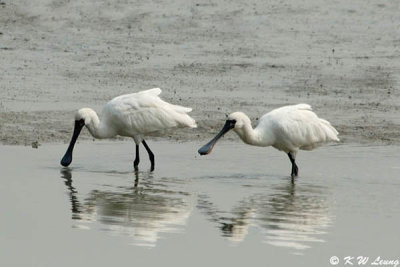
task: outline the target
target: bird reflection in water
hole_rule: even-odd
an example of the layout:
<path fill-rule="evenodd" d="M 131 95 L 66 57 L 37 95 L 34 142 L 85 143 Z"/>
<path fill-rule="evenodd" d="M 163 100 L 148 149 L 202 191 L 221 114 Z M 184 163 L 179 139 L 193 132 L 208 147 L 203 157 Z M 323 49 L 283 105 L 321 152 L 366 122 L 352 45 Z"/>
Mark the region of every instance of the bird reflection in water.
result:
<path fill-rule="evenodd" d="M 91 190 L 85 196 L 81 196 L 84 200 L 82 205 L 78 200 L 78 192 L 72 185 L 72 172 L 68 169 L 63 169 L 61 176 L 65 181 L 70 197 L 72 214 L 72 219 L 79 220 L 80 228 L 97 228 L 108 231 L 112 234 L 128 236 L 132 237 L 133 244 L 143 246 L 155 246 L 162 233 L 176 233 L 183 232 L 185 226 L 192 209 L 192 196 L 188 193 L 184 191 L 173 191 L 168 188 L 168 183 L 170 179 L 159 179 L 155 180 L 150 173 L 135 172 L 135 178 L 132 182 L 132 186 L 110 186 L 108 185 L 106 189 L 102 188 Z M 173 181 L 175 187 L 182 181 Z"/>
<path fill-rule="evenodd" d="M 81 219 L 81 209 L 79 201 L 77 197 L 77 190 L 73 187 L 72 182 L 72 174 L 69 168 L 65 168 L 61 169 L 61 178 L 65 179 L 64 183 L 67 187 L 70 200 L 71 203 L 72 219 Z"/>
<path fill-rule="evenodd" d="M 233 242 L 240 242 L 244 240 L 248 233 L 250 227 L 253 226 L 262 230 L 265 242 L 274 246 L 290 248 L 298 252 L 311 247 L 316 242 L 324 242 L 323 235 L 332 223 L 332 217 L 329 209 L 330 205 L 329 195 L 327 188 L 323 187 L 303 184 L 299 185 L 290 182 L 284 185 L 280 184 L 269 189 L 264 193 L 260 193 L 249 196 L 237 203 L 230 212 L 226 212 L 219 210 L 210 200 L 208 196 L 204 195 L 199 195 L 198 207 L 210 220 L 218 224 L 223 236 Z"/>

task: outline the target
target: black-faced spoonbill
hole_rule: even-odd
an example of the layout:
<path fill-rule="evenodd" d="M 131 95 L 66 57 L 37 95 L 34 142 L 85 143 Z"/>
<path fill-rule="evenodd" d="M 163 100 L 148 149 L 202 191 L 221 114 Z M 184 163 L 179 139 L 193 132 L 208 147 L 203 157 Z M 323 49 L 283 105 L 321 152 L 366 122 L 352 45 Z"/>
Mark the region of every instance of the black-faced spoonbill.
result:
<path fill-rule="evenodd" d="M 61 160 L 61 165 L 65 166 L 69 166 L 72 161 L 72 154 L 75 143 L 83 126 L 86 126 L 93 137 L 101 139 L 113 137 L 117 135 L 131 137 L 133 138 L 136 144 L 136 156 L 134 162 L 134 167 L 137 171 L 139 162 L 139 144 L 142 143 L 147 151 L 151 162 L 151 170 L 154 170 L 154 155 L 145 141 L 144 136 L 148 134 L 159 132 L 168 128 L 177 127 L 186 127 L 195 128 L 197 127 L 194 119 L 186 114 L 193 109 L 168 103 L 164 101 L 158 96 L 162 90 L 158 88 L 155 88 L 131 94 L 118 96 L 107 103 L 104 107 L 101 114 L 101 120 L 98 116 L 95 111 L 89 108 L 83 108 L 77 111 L 75 115 L 75 124 L 72 138 L 68 148 L 64 156 Z"/>
<path fill-rule="evenodd" d="M 261 117 L 256 128 L 252 128 L 250 119 L 243 112 L 235 112 L 229 115 L 227 120 L 221 131 L 209 142 L 198 150 L 199 155 L 204 155 L 209 154 L 220 137 L 230 130 L 233 129 L 246 144 L 257 146 L 271 146 L 288 154 L 292 165 L 291 176 L 294 177 L 298 175 L 298 168 L 295 162 L 296 155 L 299 149 L 304 150 L 311 150 L 325 143 L 333 141 L 339 141 L 338 133 L 334 127 L 327 121 L 318 117 L 312 110 L 310 105 L 306 104 L 299 104 L 282 107 L 275 109 Z"/>

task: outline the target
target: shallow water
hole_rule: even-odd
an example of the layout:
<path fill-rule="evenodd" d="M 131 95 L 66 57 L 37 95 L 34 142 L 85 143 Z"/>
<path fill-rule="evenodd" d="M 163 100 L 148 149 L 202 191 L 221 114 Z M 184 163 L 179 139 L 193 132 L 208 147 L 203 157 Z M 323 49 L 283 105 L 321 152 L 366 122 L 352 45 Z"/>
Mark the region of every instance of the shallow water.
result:
<path fill-rule="evenodd" d="M 400 152 L 398 147 L 382 146 L 378 147 L 349 145 L 327 146 L 311 152 L 300 152 L 297 157 L 301 175 L 292 183 L 290 177 L 290 163 L 286 155 L 273 149 L 251 147 L 238 143 L 220 142 L 209 156 L 201 157 L 195 154 L 201 143 L 180 143 L 150 142 L 156 157 L 156 170 L 152 173 L 148 172 L 149 164 L 144 148 L 141 152 L 141 169 L 137 174 L 132 171 L 134 145 L 126 142 L 94 142 L 77 144 L 71 168 L 61 168 L 59 161 L 68 145 L 45 145 L 38 148 L 4 146 L 0 147 L 1 176 L 0 183 L 0 210 L 1 214 L 0 257 L 4 266 L 102 266 L 136 264 L 148 266 L 170 265 L 179 266 L 241 266 L 250 264 L 254 266 L 329 266 L 330 257 L 336 255 L 342 261 L 345 256 L 364 256 L 397 259 L 399 241 L 398 224 L 400 220 L 398 194 L 400 188 L 399 163 Z"/>

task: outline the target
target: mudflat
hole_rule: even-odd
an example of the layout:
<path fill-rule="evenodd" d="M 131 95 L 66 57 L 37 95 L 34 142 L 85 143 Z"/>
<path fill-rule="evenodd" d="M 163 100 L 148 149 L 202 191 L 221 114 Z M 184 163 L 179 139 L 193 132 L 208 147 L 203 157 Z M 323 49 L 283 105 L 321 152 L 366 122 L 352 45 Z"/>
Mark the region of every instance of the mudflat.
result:
<path fill-rule="evenodd" d="M 320 0 L 254 1 L 134 1 L 0 0 L 0 141 L 5 144 L 23 144 L 55 142 L 67 142 L 71 134 L 75 109 L 89 106 L 99 112 L 104 103 L 116 96 L 154 87 L 163 88 L 163 96 L 167 101 L 193 108 L 192 116 L 198 121 L 199 129 L 168 132 L 167 137 L 182 140 L 206 139 L 221 126 L 227 113 L 240 110 L 248 114 L 256 125 L 258 117 L 272 109 L 284 105 L 304 102 L 312 105 L 317 114 L 330 121 L 339 130 L 342 141 L 375 144 L 396 144 L 400 142 L 399 90 L 400 48 L 399 26 L 400 17 L 398 1 L 354 0 L 324 1 Z M 82 139 L 90 139 L 85 130 Z"/>

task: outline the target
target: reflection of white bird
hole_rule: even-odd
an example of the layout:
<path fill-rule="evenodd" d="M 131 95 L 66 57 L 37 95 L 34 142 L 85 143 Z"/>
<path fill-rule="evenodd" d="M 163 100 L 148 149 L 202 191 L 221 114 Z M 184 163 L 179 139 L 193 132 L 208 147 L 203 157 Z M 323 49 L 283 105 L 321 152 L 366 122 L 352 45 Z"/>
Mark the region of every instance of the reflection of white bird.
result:
<path fill-rule="evenodd" d="M 68 166 L 72 161 L 72 154 L 75 143 L 83 126 L 86 126 L 93 137 L 98 138 L 110 138 L 117 135 L 131 137 L 133 138 L 136 144 L 136 157 L 133 165 L 137 169 L 139 162 L 139 144 L 142 142 L 149 155 L 151 163 L 151 170 L 154 170 L 154 156 L 144 139 L 144 135 L 155 133 L 173 127 L 188 127 L 193 128 L 197 127 L 194 119 L 186 114 L 193 109 L 167 103 L 158 96 L 161 92 L 160 88 L 155 88 L 136 93 L 118 96 L 107 103 L 104 107 L 102 111 L 100 120 L 95 111 L 89 108 L 83 108 L 78 111 L 75 116 L 75 125 L 73 135 L 69 146 L 60 163 L 64 166 Z"/>
<path fill-rule="evenodd" d="M 82 207 L 83 210 L 81 222 L 99 221 L 102 225 L 101 229 L 108 229 L 114 234 L 118 234 L 132 236 L 135 245 L 156 247 L 158 241 L 163 233 L 181 233 L 183 230 L 192 211 L 192 205 L 190 196 L 181 195 L 175 192 L 166 190 L 162 193 L 157 189 L 151 188 L 137 192 L 133 191 L 131 187 L 125 192 L 114 192 L 110 191 L 106 192 L 98 190 L 92 191 Z"/>
<path fill-rule="evenodd" d="M 134 244 L 142 246 L 156 246 L 158 241 L 164 233 L 182 233 L 184 230 L 193 208 L 193 196 L 183 188 L 179 186 L 181 182 L 172 178 L 164 180 L 159 180 L 155 181 L 151 172 L 135 172 L 135 179 L 134 184 L 131 179 L 123 179 L 127 184 L 124 185 L 119 183 L 115 185 L 107 183 L 106 185 L 98 179 L 107 179 L 107 176 L 92 176 L 92 182 L 96 184 L 96 188 L 87 193 L 78 192 L 79 186 L 73 185 L 72 174 L 71 169 L 65 168 L 61 170 L 61 176 L 64 180 L 71 204 L 72 219 L 77 220 L 72 227 L 84 229 L 98 228 L 106 231 L 112 234 L 118 234 L 126 236 L 132 236 Z M 79 201 L 84 195 L 84 201 Z M 96 228 L 96 223 L 101 223 Z M 139 186 L 139 175 L 141 182 Z M 120 177 L 121 173 L 116 175 Z"/>
<path fill-rule="evenodd" d="M 256 146 L 271 146 L 288 154 L 292 166 L 291 177 L 298 176 L 298 168 L 295 162 L 296 153 L 299 149 L 304 150 L 311 150 L 327 142 L 334 141 L 339 141 L 336 129 L 327 121 L 318 117 L 312 110 L 310 105 L 304 104 L 285 106 L 271 111 L 261 117 L 259 123 L 255 129 L 252 128 L 250 119 L 243 112 L 235 112 L 229 115 L 223 128 L 217 136 L 197 151 L 202 155 L 210 153 L 218 139 L 231 129 L 233 129 L 245 143 Z"/>
<path fill-rule="evenodd" d="M 330 203 L 332 202 L 327 193 L 328 187 L 315 186 L 307 184 L 298 186 L 292 182 L 287 185 L 269 186 L 265 189 L 263 185 L 259 192 L 252 190 L 251 195 L 237 202 L 230 211 L 226 210 L 220 210 L 216 204 L 210 201 L 211 197 L 202 194 L 198 198 L 198 207 L 209 220 L 221 226 L 222 235 L 232 242 L 238 243 L 244 241 L 252 226 L 259 229 L 264 233 L 265 242 L 274 246 L 291 248 L 298 250 L 306 249 L 311 247 L 313 243 L 320 242 L 324 242 L 324 234 L 332 223 L 333 218 L 330 211 Z"/>

